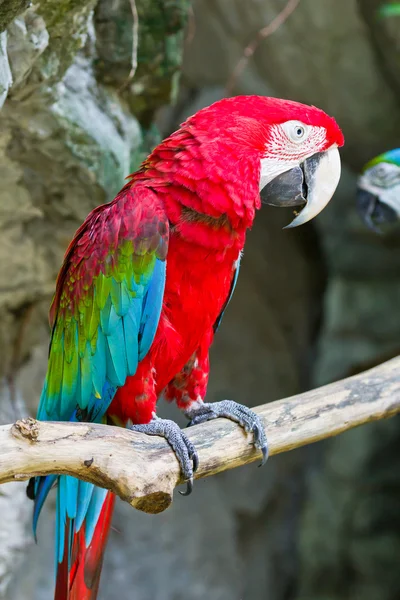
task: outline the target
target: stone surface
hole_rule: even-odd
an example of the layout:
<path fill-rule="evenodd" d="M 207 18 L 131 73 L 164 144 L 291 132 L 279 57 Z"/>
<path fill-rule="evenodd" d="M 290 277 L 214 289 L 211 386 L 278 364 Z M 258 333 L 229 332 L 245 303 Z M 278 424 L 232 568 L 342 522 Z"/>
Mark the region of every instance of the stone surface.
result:
<path fill-rule="evenodd" d="M 382 7 L 392 2 L 381 2 L 381 0 L 359 0 L 359 5 L 361 13 L 369 28 L 370 36 L 375 52 L 378 63 L 382 68 L 382 73 L 386 80 L 389 86 L 396 90 L 398 95 L 400 92 L 400 75 L 398 67 L 400 55 L 400 35 L 398 18 L 381 17 L 381 11 Z"/>
<path fill-rule="evenodd" d="M 180 66 L 182 59 L 184 29 L 190 4 L 189 0 L 166 0 L 161 3 L 147 0 L 136 0 L 137 21 L 140 28 L 136 60 L 132 59 L 133 48 L 132 39 L 132 32 L 137 26 L 132 14 L 131 3 L 126 0 L 100 0 L 95 13 L 97 58 L 95 62 L 98 80 L 117 87 L 121 96 L 126 100 L 130 108 L 145 128 L 151 127 L 155 111 L 163 104 L 168 104 L 177 95 Z M 129 76 L 134 66 L 135 77 Z"/>
<path fill-rule="evenodd" d="M 0 108 L 2 107 L 7 97 L 8 91 L 12 84 L 12 76 L 7 53 L 7 32 L 3 31 L 0 35 Z"/>
<path fill-rule="evenodd" d="M 30 4 L 30 0 L 0 0 L 0 32 L 3 32 L 6 28 L 19 13 L 28 8 Z"/>
<path fill-rule="evenodd" d="M 27 548 L 33 547 L 33 540 L 28 529 L 31 516 L 30 506 L 26 501 L 25 483 L 19 482 L 11 482 L 1 486 L 0 501 L 0 598 L 5 598 L 9 586 L 15 575 L 15 571 L 22 566 Z M 0 384 L 0 425 L 6 424 L 26 416 L 26 410 L 21 393 L 18 389 L 8 385 L 3 379 Z"/>

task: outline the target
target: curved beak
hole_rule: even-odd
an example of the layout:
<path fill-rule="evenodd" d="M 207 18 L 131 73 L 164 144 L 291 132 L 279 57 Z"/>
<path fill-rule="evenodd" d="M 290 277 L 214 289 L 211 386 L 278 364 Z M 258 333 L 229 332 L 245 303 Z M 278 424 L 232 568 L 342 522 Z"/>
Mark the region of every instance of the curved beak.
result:
<path fill-rule="evenodd" d="M 339 152 L 336 146 L 332 146 L 328 151 L 316 154 L 308 158 L 301 164 L 277 176 L 264 187 L 261 193 L 262 200 L 266 203 L 276 206 L 285 206 L 306 205 L 291 223 L 283 229 L 296 227 L 309 221 L 323 210 L 333 195 L 339 182 L 341 171 L 341 165 Z"/>
<path fill-rule="evenodd" d="M 395 208 L 386 203 L 383 198 L 381 199 L 379 195 L 365 189 L 359 185 L 357 189 L 356 202 L 357 211 L 368 228 L 377 233 L 382 233 L 378 226 L 379 224 L 388 223 L 392 223 L 398 220 L 399 216 L 396 211 Z"/>

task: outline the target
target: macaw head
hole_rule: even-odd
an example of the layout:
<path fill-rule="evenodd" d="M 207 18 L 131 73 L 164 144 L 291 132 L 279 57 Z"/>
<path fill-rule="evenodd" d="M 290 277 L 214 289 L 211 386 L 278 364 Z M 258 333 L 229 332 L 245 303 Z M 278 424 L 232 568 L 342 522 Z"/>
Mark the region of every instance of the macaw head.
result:
<path fill-rule="evenodd" d="M 387 222 L 393 222 L 400 219 L 400 148 L 398 148 L 382 154 L 373 159 L 365 166 L 363 171 L 358 180 L 357 197 L 357 209 L 363 219 L 369 228 L 376 231 L 378 225 Z"/>
<path fill-rule="evenodd" d="M 253 188 L 242 196 L 249 198 L 255 192 L 257 197 L 253 201 L 259 209 L 260 195 L 263 203 L 283 207 L 301 206 L 302 210 L 288 227 L 294 227 L 309 221 L 325 207 L 331 198 L 339 182 L 341 169 L 338 147 L 344 144 L 343 134 L 334 119 L 318 108 L 291 101 L 259 96 L 239 96 L 221 100 L 195 114 L 182 125 L 182 129 L 195 135 L 202 143 L 201 155 L 211 159 L 215 171 L 223 168 L 227 179 L 231 181 L 236 177 L 236 190 L 247 185 L 247 190 L 254 184 Z"/>
<path fill-rule="evenodd" d="M 180 233 L 191 239 L 200 239 L 200 229 L 207 237 L 216 232 L 215 245 L 228 243 L 251 226 L 257 209 L 264 203 L 284 207 L 300 206 L 302 210 L 288 227 L 294 227 L 309 221 L 323 209 L 332 197 L 340 178 L 340 159 L 338 149 L 344 142 L 343 135 L 335 120 L 318 108 L 287 100 L 251 95 L 222 99 L 190 116 L 179 129 L 159 144 L 144 162 L 135 179 L 150 180 L 153 188 L 157 187 L 158 193 L 163 194 L 169 220 Z"/>

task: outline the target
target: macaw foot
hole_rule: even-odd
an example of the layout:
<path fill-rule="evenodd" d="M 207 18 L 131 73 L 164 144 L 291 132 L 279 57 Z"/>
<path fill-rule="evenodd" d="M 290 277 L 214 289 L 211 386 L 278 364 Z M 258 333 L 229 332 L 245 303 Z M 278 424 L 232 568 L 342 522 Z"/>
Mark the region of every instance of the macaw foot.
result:
<path fill-rule="evenodd" d="M 188 426 L 199 424 L 215 418 L 222 417 L 227 418 L 239 424 L 247 432 L 252 432 L 254 436 L 254 446 L 261 450 L 263 456 L 261 466 L 266 463 L 268 456 L 268 444 L 266 435 L 261 420 L 252 410 L 245 406 L 230 400 L 223 400 L 223 401 L 211 403 L 197 403 L 193 408 L 189 408 L 185 413 L 190 420 Z"/>
<path fill-rule="evenodd" d="M 180 465 L 184 479 L 187 483 L 187 488 L 185 492 L 178 492 L 182 495 L 187 496 L 192 492 L 193 486 L 193 475 L 196 471 L 198 466 L 198 456 L 193 444 L 174 421 L 156 417 L 147 424 L 137 424 L 130 427 L 131 430 L 151 435 L 164 437 L 172 448 Z"/>

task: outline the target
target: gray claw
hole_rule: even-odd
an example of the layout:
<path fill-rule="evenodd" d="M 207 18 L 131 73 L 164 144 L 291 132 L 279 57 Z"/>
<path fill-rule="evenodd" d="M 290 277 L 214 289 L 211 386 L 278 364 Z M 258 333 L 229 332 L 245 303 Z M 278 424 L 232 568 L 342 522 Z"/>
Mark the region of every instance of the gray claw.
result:
<path fill-rule="evenodd" d="M 193 486 L 193 473 L 198 469 L 198 455 L 193 444 L 174 421 L 166 419 L 161 419 L 157 417 L 147 424 L 138 424 L 130 427 L 131 430 L 151 435 L 159 436 L 165 438 L 173 450 L 180 465 L 183 477 L 187 484 L 187 488 L 185 492 L 178 492 L 182 495 L 187 496 L 192 492 Z"/>
<path fill-rule="evenodd" d="M 191 494 L 193 489 L 193 477 L 187 481 L 186 484 L 187 484 L 187 488 L 185 492 L 179 491 L 179 494 L 183 496 L 187 496 Z"/>
<path fill-rule="evenodd" d="M 262 455 L 262 462 L 257 466 L 262 467 L 267 462 L 268 458 L 268 445 L 261 447 Z"/>
<path fill-rule="evenodd" d="M 193 472 L 194 474 L 197 470 L 199 465 L 199 463 L 198 455 L 195 449 L 194 452 L 191 457 L 193 464 Z"/>

